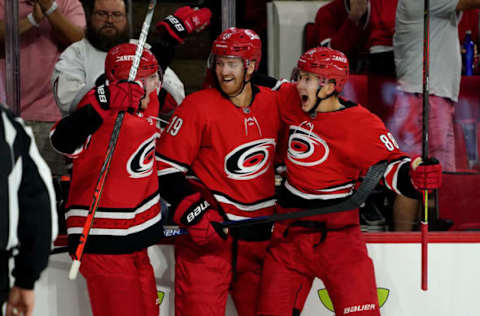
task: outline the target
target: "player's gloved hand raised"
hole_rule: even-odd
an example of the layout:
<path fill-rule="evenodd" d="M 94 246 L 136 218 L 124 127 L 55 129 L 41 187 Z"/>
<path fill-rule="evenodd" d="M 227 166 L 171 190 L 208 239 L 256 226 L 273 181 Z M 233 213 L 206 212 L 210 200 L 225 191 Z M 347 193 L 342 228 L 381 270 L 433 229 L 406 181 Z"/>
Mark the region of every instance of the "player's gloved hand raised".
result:
<path fill-rule="evenodd" d="M 171 36 L 176 39 L 179 43 L 183 43 L 184 39 L 187 34 L 191 34 L 194 30 L 198 32 L 202 30 L 209 25 L 212 14 L 209 8 L 195 9 L 188 6 L 184 6 L 176 10 L 174 14 L 168 16 L 161 21 L 157 24 L 157 28 L 164 27 Z"/>
<path fill-rule="evenodd" d="M 410 164 L 410 170 L 409 172 L 412 184 L 419 191 L 436 189 L 440 187 L 442 180 L 442 168 L 438 160 L 434 158 L 429 158 L 424 162 L 420 156 L 414 156 Z"/>
<path fill-rule="evenodd" d="M 124 80 L 120 80 L 97 86 L 96 91 L 96 98 L 103 110 L 112 110 L 116 112 L 123 111 L 136 112 L 139 110 L 141 101 L 145 96 L 145 91 L 141 83 L 133 81 Z"/>
<path fill-rule="evenodd" d="M 109 83 L 108 87 L 110 94 L 110 102 L 109 106 L 111 110 L 118 111 L 129 111 L 137 112 L 140 107 L 141 101 L 145 96 L 145 91 L 142 84 L 140 82 L 136 81 L 120 80 Z"/>
<path fill-rule="evenodd" d="M 211 223 L 212 222 L 221 222 L 224 220 L 215 208 L 214 210 L 207 201 L 201 197 L 200 193 L 196 193 L 185 197 L 176 208 L 173 219 L 178 224 L 182 227 L 185 227 L 193 241 L 198 245 L 203 247 L 219 245 L 224 243 L 224 236 L 221 237 L 215 230 Z"/>

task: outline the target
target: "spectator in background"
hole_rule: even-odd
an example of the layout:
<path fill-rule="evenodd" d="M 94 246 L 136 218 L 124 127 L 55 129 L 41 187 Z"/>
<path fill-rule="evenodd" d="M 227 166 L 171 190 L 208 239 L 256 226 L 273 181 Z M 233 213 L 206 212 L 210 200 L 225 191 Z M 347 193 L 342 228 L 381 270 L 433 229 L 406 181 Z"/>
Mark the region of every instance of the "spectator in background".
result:
<path fill-rule="evenodd" d="M 462 43 L 464 39 L 465 35 L 468 30 L 472 31 L 472 38 L 476 44 L 478 44 L 479 38 L 479 17 L 480 9 L 472 9 L 474 10 L 462 11 L 461 14 L 458 29 L 460 43 Z"/>
<path fill-rule="evenodd" d="M 33 311 L 34 303 L 34 285 L 47 265 L 52 242 L 56 238 L 57 228 L 55 201 L 55 196 L 49 168 L 40 156 L 29 127 L 25 127 L 22 120 L 16 117 L 0 103 L 0 169 L 0 315 L 2 315 L 3 302 L 7 301 L 6 316 L 18 315 L 31 316 Z M 9 269 L 8 265 L 9 257 L 16 252 L 15 263 L 12 274 L 15 280 L 9 294 Z"/>
<path fill-rule="evenodd" d="M 393 37 L 395 25 L 395 14 L 398 0 L 370 0 L 371 4 L 371 19 L 368 27 L 369 35 L 368 39 L 369 55 L 369 74 L 375 74 L 395 77 L 395 68 L 393 52 Z"/>
<path fill-rule="evenodd" d="M 396 5 L 398 0 L 334 0 L 318 10 L 315 20 L 315 27 L 317 42 L 315 46 L 324 46 L 336 49 L 345 53 L 354 64 L 352 68 L 354 72 L 364 71 L 366 67 L 362 65 L 362 59 L 368 60 L 367 67 L 368 73 L 391 76 L 395 76 L 392 39 L 394 31 Z"/>
<path fill-rule="evenodd" d="M 479 9 L 474 9 L 476 10 L 462 11 L 458 28 L 460 47 L 462 56 L 466 52 L 462 45 L 464 41 L 467 31 L 471 31 L 471 38 L 475 44 L 474 53 L 474 74 L 479 74 L 479 67 L 478 63 L 479 61 L 478 51 L 479 35 Z M 465 68 L 462 62 L 462 75 L 466 69 Z"/>
<path fill-rule="evenodd" d="M 454 106 L 458 99 L 460 85 L 461 67 L 461 58 L 458 31 L 458 25 L 461 11 L 474 9 L 480 7 L 480 0 L 436 0 L 430 2 L 430 58 L 429 103 L 430 107 L 429 120 L 429 154 L 439 159 L 445 171 L 455 171 L 454 129 L 453 124 Z M 420 154 L 422 149 L 422 93 L 423 23 L 424 2 L 415 0 L 399 0 L 397 9 L 394 39 L 394 53 L 397 76 L 400 92 L 397 96 L 391 121 L 387 123 L 398 142 L 401 149 L 410 154 Z M 410 230 L 417 217 L 418 201 L 405 198 L 396 202 L 403 203 L 401 209 L 408 209 L 412 212 L 399 212 L 394 214 L 397 230 Z"/>
<path fill-rule="evenodd" d="M 368 34 L 366 29 L 369 19 L 370 9 L 368 0 L 354 0 L 348 1 L 350 4 L 348 12 L 346 6 L 347 2 L 343 0 L 334 0 L 318 9 L 315 19 L 314 36 L 313 46 L 308 44 L 307 49 L 317 46 L 324 46 L 340 50 L 346 54 L 351 64 L 352 72 L 356 73 L 365 71 L 365 58 L 368 52 L 367 44 Z"/>
<path fill-rule="evenodd" d="M 95 86 L 95 82 L 100 75 L 104 73 L 105 58 L 109 49 L 119 44 L 128 42 L 129 38 L 128 28 L 127 7 L 127 2 L 123 0 L 95 0 L 92 5 L 86 5 L 85 7 L 88 19 L 85 38 L 68 46 L 60 56 L 54 67 L 51 81 L 55 99 L 59 108 L 63 116 L 75 111 L 75 107 L 87 92 Z"/>
<path fill-rule="evenodd" d="M 51 81 L 57 104 L 63 115 L 71 113 L 84 95 L 95 86 L 95 82 L 104 72 L 104 66 L 105 58 L 109 49 L 118 44 L 128 42 L 128 33 L 127 2 L 123 0 L 95 0 L 91 6 L 86 7 L 89 16 L 86 37 L 70 46 L 63 52 L 55 66 Z M 177 104 L 181 103 L 185 95 L 183 84 L 172 70 L 167 67 L 174 55 L 174 49 L 179 43 L 183 43 L 183 38 L 194 31 L 201 31 L 210 21 L 211 13 L 208 9 L 194 10 L 189 7 L 182 7 L 176 11 L 175 17 L 190 27 L 184 28 L 185 32 L 171 33 L 165 29 L 174 26 L 166 20 L 159 23 L 160 38 L 153 39 L 155 42 L 151 50 L 160 62 L 161 69 L 165 71 L 163 85 L 159 95 L 161 113 L 171 113 Z"/>
<path fill-rule="evenodd" d="M 60 113 L 57 108 L 48 81 L 44 79 L 52 73 L 55 62 L 64 48 L 72 43 L 82 39 L 85 25 L 85 18 L 83 9 L 79 0 L 36 0 L 32 1 L 26 0 L 19 0 L 20 66 L 21 85 L 20 89 L 21 101 L 21 117 L 27 121 L 27 125 L 31 125 L 40 151 L 52 170 L 54 175 L 63 173 L 63 158 L 52 150 L 48 141 L 48 133 L 52 124 L 60 118 Z M 5 101 L 5 91 L 6 69 L 5 60 L 3 56 L 0 62 L 0 100 Z M 5 0 L 0 0 L 0 42 L 3 47 L 5 36 Z"/>

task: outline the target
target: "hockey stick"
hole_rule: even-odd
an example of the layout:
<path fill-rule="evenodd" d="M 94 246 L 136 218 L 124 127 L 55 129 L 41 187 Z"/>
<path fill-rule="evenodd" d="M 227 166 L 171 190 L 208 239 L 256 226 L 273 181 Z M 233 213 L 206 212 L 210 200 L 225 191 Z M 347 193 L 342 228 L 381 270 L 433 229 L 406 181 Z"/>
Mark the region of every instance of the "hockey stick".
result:
<path fill-rule="evenodd" d="M 125 115 L 125 111 L 120 111 L 116 118 L 112 134 L 107 151 L 105 159 L 100 171 L 95 188 L 92 201 L 89 210 L 76 250 L 73 256 L 73 260 L 69 275 L 69 279 L 72 280 L 76 279 L 78 273 L 86 242 L 93 223 L 94 216 L 99 204 L 103 190 L 104 185 L 108 174 L 112 158 L 115 150 L 122 123 Z M 157 0 L 150 0 L 147 10 L 147 13 L 142 28 L 137 47 L 129 75 L 129 80 L 134 81 L 147 37 Z"/>
<path fill-rule="evenodd" d="M 317 209 L 307 209 L 302 211 L 279 214 L 274 214 L 270 216 L 264 216 L 247 219 L 245 220 L 220 222 L 210 222 L 220 236 L 225 235 L 225 228 L 233 228 L 253 225 L 271 223 L 279 221 L 311 216 L 355 209 L 362 205 L 376 186 L 386 170 L 387 162 L 383 161 L 370 167 L 364 179 L 356 192 L 349 198 L 337 204 Z"/>
<path fill-rule="evenodd" d="M 429 0 L 424 0 L 424 25 L 423 58 L 423 66 L 422 81 L 423 85 L 422 130 L 422 160 L 426 162 L 429 154 L 428 145 L 428 132 L 429 100 L 429 40 L 430 8 Z M 428 190 L 423 190 L 424 212 L 424 218 L 421 222 L 421 288 L 424 292 L 428 290 Z"/>

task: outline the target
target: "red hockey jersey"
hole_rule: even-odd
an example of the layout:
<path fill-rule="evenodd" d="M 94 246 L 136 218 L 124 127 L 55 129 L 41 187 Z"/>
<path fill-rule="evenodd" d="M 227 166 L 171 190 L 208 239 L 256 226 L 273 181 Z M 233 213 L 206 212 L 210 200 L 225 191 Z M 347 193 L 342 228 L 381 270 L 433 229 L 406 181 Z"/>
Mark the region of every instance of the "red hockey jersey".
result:
<path fill-rule="evenodd" d="M 369 27 L 369 32 L 368 47 L 376 46 L 380 45 L 385 46 L 393 46 L 393 38 L 395 26 L 396 11 L 398 0 L 371 0 L 371 19 Z"/>
<path fill-rule="evenodd" d="M 221 95 L 217 89 L 206 89 L 189 95 L 177 109 L 161 137 L 159 146 L 160 162 L 159 176 L 177 172 L 191 171 L 210 191 L 230 218 L 234 219 L 271 214 L 275 203 L 274 194 L 274 168 L 273 164 L 277 137 L 280 125 L 278 109 L 277 95 L 267 88 L 253 86 L 254 96 L 252 104 L 246 108 L 238 108 L 228 99 Z"/>
<path fill-rule="evenodd" d="M 126 112 L 101 198 L 86 245 L 85 252 L 94 253 L 128 253 L 142 249 L 157 242 L 161 235 L 160 219 L 161 219 L 155 149 L 159 136 L 156 120 Z M 104 112 L 103 122 L 99 129 L 87 138 L 84 144 L 73 153 L 64 153 L 68 156 L 73 158 L 72 180 L 66 208 L 66 220 L 70 246 L 75 248 L 81 234 L 93 195 L 94 190 L 112 133 L 116 115 L 113 111 Z M 97 111 L 102 111 L 99 107 L 93 89 L 84 98 L 79 105 L 78 109 L 86 106 L 93 106 Z M 63 132 L 54 127 L 51 134 Z"/>
<path fill-rule="evenodd" d="M 411 160 L 400 151 L 392 135 L 385 127 L 379 118 L 360 105 L 340 99 L 345 108 L 337 111 L 318 113 L 313 117 L 301 110 L 301 102 L 294 84 L 283 85 L 280 91 L 280 106 L 281 118 L 289 129 L 288 150 L 284 159 L 287 167 L 287 178 L 283 185 L 296 199 L 325 201 L 347 197 L 352 194 L 359 179 L 372 165 L 385 160 L 390 162 L 384 176 L 384 181 L 388 188 L 396 192 L 401 193 L 397 183 L 400 167 Z M 321 219 L 345 216 L 338 213 L 319 216 Z"/>

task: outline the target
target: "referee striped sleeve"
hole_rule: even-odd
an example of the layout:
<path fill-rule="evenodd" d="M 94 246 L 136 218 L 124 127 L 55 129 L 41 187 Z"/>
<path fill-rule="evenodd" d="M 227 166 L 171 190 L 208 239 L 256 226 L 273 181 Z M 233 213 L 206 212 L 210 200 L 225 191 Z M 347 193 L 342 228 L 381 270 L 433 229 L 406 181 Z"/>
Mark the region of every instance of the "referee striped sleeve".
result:
<path fill-rule="evenodd" d="M 16 247 L 20 248 L 15 259 L 15 266 L 13 273 L 15 280 L 15 284 L 24 288 L 33 288 L 33 284 L 39 277 L 41 272 L 46 266 L 48 262 L 48 256 L 54 240 L 57 234 L 57 221 L 56 202 L 51 173 L 46 163 L 41 157 L 37 148 L 30 128 L 25 126 L 22 119 L 16 117 L 0 105 L 0 148 L 1 152 L 0 161 L 0 215 L 2 223 L 0 233 L 0 249 L 7 250 Z"/>

